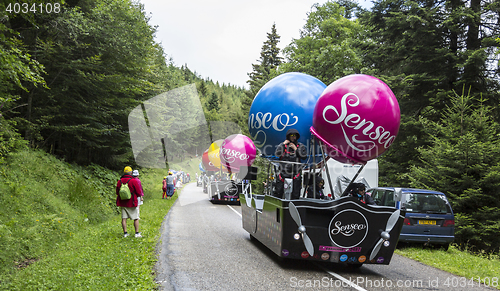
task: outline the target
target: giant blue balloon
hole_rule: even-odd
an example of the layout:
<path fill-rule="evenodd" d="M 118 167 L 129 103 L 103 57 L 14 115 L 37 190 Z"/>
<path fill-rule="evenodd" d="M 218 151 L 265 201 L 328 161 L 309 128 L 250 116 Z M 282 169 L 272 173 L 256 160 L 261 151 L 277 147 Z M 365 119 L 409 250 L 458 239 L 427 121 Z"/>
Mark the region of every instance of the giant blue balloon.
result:
<path fill-rule="evenodd" d="M 295 73 L 286 73 L 276 77 L 271 80 L 263 86 L 254 99 L 249 112 L 248 124 L 250 134 L 255 145 L 262 153 L 263 156 L 272 159 L 274 155 L 276 147 L 285 140 L 287 130 L 293 128 L 299 131 L 300 137 L 298 141 L 304 144 L 310 149 L 309 145 L 311 138 L 310 128 L 312 125 L 312 118 L 316 102 L 326 87 L 326 85 L 316 78 L 306 74 L 293 72 Z M 307 162 L 313 162 L 310 155 Z"/>

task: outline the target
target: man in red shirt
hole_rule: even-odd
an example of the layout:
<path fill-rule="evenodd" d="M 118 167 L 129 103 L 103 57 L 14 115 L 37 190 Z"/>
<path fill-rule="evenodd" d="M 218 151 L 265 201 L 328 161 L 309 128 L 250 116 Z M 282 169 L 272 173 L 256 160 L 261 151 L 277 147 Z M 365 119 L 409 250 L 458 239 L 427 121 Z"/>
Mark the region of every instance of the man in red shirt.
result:
<path fill-rule="evenodd" d="M 144 196 L 139 180 L 134 178 L 132 175 L 132 168 L 128 166 L 124 168 L 124 175 L 118 181 L 116 188 L 116 192 L 117 196 L 116 205 L 121 208 L 122 220 L 122 226 L 124 233 L 124 237 L 128 237 L 127 228 L 127 219 L 129 218 L 134 221 L 135 237 L 143 237 L 139 232 L 139 212 L 137 207 L 138 205 L 138 197 Z M 128 184 L 130 190 L 132 194 L 131 198 L 126 200 L 120 199 L 119 192 L 122 184 Z"/>

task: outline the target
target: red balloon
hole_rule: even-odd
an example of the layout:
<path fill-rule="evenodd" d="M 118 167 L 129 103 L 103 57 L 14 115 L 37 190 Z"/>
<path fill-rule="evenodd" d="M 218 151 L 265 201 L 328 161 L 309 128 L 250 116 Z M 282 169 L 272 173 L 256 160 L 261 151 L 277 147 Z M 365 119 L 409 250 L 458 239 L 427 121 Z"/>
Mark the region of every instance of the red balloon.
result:
<path fill-rule="evenodd" d="M 209 151 L 208 149 L 203 153 L 202 158 L 202 162 L 205 169 L 205 170 L 210 171 L 219 171 L 219 168 L 215 167 L 210 161 L 208 155 L 208 151 Z"/>

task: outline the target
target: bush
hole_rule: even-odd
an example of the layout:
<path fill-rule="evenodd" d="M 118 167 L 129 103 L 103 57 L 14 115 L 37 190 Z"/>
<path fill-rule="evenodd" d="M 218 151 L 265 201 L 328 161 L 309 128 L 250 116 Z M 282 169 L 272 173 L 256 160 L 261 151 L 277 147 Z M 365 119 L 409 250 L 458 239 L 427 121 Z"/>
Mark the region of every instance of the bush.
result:
<path fill-rule="evenodd" d="M 0 114 L 0 162 L 4 161 L 7 154 L 12 152 L 16 152 L 20 150 L 27 150 L 27 141 L 24 140 L 17 131 L 13 128 L 9 122 L 7 122 Z"/>
<path fill-rule="evenodd" d="M 118 212 L 114 205 L 116 176 L 112 179 L 113 173 L 100 168 L 93 168 L 89 169 L 67 164 L 41 151 L 23 150 L 7 155 L 3 163 L 0 167 L 0 202 L 2 206 L 0 210 L 0 273 L 5 274 L 12 273 L 16 268 L 39 258 L 57 246 L 57 244 L 73 236 L 82 226 L 102 222 Z M 100 178 L 93 176 L 96 171 L 100 173 Z"/>

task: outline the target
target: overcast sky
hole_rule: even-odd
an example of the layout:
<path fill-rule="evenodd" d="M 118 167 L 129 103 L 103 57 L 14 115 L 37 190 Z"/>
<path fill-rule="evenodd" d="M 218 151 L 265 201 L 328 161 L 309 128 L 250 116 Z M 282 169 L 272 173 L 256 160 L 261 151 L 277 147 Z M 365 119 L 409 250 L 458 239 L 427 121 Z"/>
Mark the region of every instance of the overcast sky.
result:
<path fill-rule="evenodd" d="M 177 67 L 185 64 L 203 78 L 209 78 L 222 84 L 230 84 L 247 88 L 248 73 L 252 71 L 252 65 L 257 63 L 263 43 L 267 38 L 267 33 L 271 31 L 271 27 L 275 22 L 278 35 L 281 37 L 278 45 L 281 49 L 290 43 L 293 38 L 298 38 L 300 29 L 304 26 L 309 11 L 314 3 L 324 4 L 327 0 L 255 0 L 249 1 L 233 0 L 139 0 L 144 4 L 147 15 L 151 17 L 150 24 L 157 26 L 156 41 L 161 43 L 167 56 L 172 58 Z M 358 0 L 365 7 L 370 7 L 370 1 Z"/>

